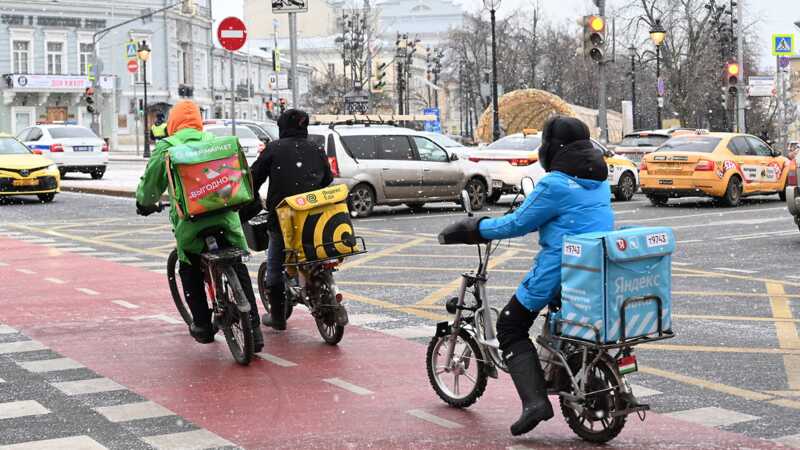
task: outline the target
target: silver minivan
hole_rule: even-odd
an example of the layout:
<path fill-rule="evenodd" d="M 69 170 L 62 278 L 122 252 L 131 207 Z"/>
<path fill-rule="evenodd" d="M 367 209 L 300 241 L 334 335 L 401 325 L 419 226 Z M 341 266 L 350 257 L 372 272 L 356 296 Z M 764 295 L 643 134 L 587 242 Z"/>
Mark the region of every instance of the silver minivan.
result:
<path fill-rule="evenodd" d="M 426 202 L 459 201 L 461 189 L 468 192 L 473 210 L 480 210 L 491 193 L 492 180 L 487 170 L 479 165 L 448 152 L 420 132 L 404 128 L 384 125 L 327 125 L 309 127 L 309 139 L 319 144 L 326 151 L 335 179 L 335 183 L 346 184 L 350 190 L 349 204 L 351 212 L 358 217 L 368 217 L 376 205 L 394 205 L 405 204 L 413 210 L 420 210 Z"/>

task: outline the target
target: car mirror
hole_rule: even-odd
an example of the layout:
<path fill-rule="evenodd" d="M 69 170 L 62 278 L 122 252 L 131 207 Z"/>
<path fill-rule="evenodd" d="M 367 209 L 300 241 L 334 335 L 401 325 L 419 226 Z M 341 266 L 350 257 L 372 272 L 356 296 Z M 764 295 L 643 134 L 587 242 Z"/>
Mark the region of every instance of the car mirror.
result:
<path fill-rule="evenodd" d="M 455 162 L 453 161 L 458 161 L 459 159 L 458 155 L 455 153 L 451 153 L 449 156 L 449 160 Z"/>
<path fill-rule="evenodd" d="M 466 190 L 462 190 L 461 193 L 461 199 L 462 205 L 465 211 L 471 218 L 473 213 L 472 211 L 472 207 L 470 198 L 468 193 Z"/>
<path fill-rule="evenodd" d="M 526 197 L 532 194 L 534 189 L 534 182 L 532 178 L 530 177 L 524 177 L 521 181 L 521 187 L 522 191 Z"/>
<path fill-rule="evenodd" d="M 771 149 L 772 155 L 773 157 L 777 157 L 782 156 L 782 152 L 778 150 L 773 149 L 772 151 Z"/>

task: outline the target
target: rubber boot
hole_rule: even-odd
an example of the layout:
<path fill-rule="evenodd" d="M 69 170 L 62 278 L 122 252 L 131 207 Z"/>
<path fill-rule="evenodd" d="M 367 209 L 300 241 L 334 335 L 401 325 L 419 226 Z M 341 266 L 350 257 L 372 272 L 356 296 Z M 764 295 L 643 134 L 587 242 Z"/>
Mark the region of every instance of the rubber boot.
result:
<path fill-rule="evenodd" d="M 535 348 L 530 341 L 523 341 L 512 344 L 508 351 L 504 352 L 504 358 L 510 374 L 522 403 L 523 410 L 520 417 L 510 428 L 511 434 L 517 436 L 531 431 L 542 421 L 548 420 L 554 416 L 552 407 L 548 399 L 544 374 Z"/>
<path fill-rule="evenodd" d="M 264 338 L 262 332 L 260 328 L 260 322 L 258 313 L 256 309 L 251 309 L 251 321 L 253 337 L 254 347 L 254 352 L 258 353 L 262 351 L 264 346 Z"/>
<path fill-rule="evenodd" d="M 286 302 L 284 284 L 269 287 L 270 293 L 269 297 L 270 311 L 268 314 L 264 314 L 262 318 L 262 323 L 266 326 L 273 328 L 275 330 L 281 331 L 286 329 Z"/>

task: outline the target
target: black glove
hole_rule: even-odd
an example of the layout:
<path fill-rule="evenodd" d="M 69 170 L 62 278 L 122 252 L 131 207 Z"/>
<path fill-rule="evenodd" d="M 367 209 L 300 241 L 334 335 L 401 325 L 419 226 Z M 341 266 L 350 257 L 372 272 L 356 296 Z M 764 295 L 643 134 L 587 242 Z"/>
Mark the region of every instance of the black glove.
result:
<path fill-rule="evenodd" d="M 455 244 L 464 244 L 471 245 L 491 242 L 480 235 L 479 227 L 480 221 L 489 217 L 470 217 L 447 226 L 438 236 L 439 243 L 444 245 Z"/>
<path fill-rule="evenodd" d="M 146 206 L 139 204 L 137 201 L 136 206 L 136 211 L 138 215 L 145 216 L 149 216 L 149 215 L 159 211 L 162 209 L 157 205 Z"/>

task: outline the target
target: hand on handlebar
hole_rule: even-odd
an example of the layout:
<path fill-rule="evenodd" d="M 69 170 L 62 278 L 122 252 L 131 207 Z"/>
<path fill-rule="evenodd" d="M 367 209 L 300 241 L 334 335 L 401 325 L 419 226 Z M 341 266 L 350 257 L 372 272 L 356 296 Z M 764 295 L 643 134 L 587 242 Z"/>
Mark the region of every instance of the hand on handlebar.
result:
<path fill-rule="evenodd" d="M 148 216 L 153 213 L 158 212 L 162 212 L 165 207 L 165 203 L 159 201 L 159 202 L 154 205 L 147 206 L 136 203 L 136 211 L 138 215 L 144 216 Z"/>

